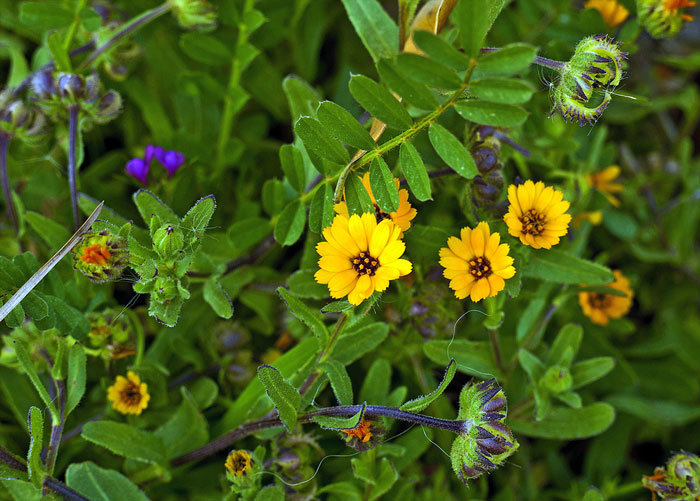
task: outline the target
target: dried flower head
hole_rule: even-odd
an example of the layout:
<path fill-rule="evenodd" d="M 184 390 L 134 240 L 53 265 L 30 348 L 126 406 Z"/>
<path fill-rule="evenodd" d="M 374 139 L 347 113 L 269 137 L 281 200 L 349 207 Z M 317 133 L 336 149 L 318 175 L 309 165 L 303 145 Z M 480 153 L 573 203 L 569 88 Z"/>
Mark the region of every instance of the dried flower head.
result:
<path fill-rule="evenodd" d="M 356 450 L 360 452 L 374 448 L 378 446 L 385 431 L 384 429 L 375 422 L 368 420 L 363 417 L 355 428 L 346 430 L 342 429 L 338 430 L 346 435 L 346 444 Z"/>
<path fill-rule="evenodd" d="M 402 234 L 410 228 L 412 219 L 417 215 L 417 210 L 413 208 L 408 200 L 409 194 L 406 189 L 399 189 L 399 207 L 396 212 L 386 213 L 380 209 L 372 192 L 370 182 L 369 174 L 367 171 L 362 178 L 362 182 L 374 206 L 377 223 L 388 218 L 401 228 Z M 349 216 L 347 205 L 344 200 L 339 203 L 334 205 L 334 209 L 336 213 L 347 217 Z M 399 178 L 394 178 L 395 184 L 398 190 L 400 185 Z"/>
<path fill-rule="evenodd" d="M 652 491 L 654 499 L 658 496 L 662 499 L 685 501 L 694 501 L 700 498 L 700 459 L 697 455 L 686 452 L 679 452 L 670 458 L 665 467 L 656 467 L 652 476 L 642 476 L 642 486 Z"/>
<path fill-rule="evenodd" d="M 334 219 L 332 225 L 323 230 L 324 241 L 317 244 L 316 249 L 320 257 L 318 263 L 320 268 L 314 276 L 316 282 L 328 285 L 331 297 L 341 298 L 347 295 L 350 303 L 356 306 L 371 296 L 374 291 L 383 291 L 387 289 L 390 281 L 409 274 L 413 266 L 407 259 L 400 259 L 405 250 L 405 243 L 400 240 L 401 228 L 387 218 L 378 223 L 373 213 L 366 213 L 361 216 L 353 215 L 349 218 L 338 214 Z"/>
<path fill-rule="evenodd" d="M 611 204 L 616 207 L 620 206 L 620 200 L 615 197 L 613 194 L 620 193 L 624 190 L 624 186 L 620 183 L 613 182 L 620 176 L 620 167 L 616 165 L 612 165 L 600 171 L 586 174 L 586 181 L 590 186 L 595 188 L 602 192 Z"/>
<path fill-rule="evenodd" d="M 504 220 L 508 226 L 509 234 L 520 239 L 522 243 L 537 249 L 542 248 L 548 249 L 559 243 L 560 237 L 566 234 L 572 216 L 566 213 L 570 205 L 568 201 L 563 200 L 563 193 L 539 181 L 535 183 L 529 180 L 519 186 L 509 185 L 508 192 L 509 208 Z"/>
<path fill-rule="evenodd" d="M 599 325 L 606 325 L 610 318 L 617 319 L 625 315 L 631 308 L 634 293 L 630 286 L 629 280 L 618 270 L 614 270 L 615 281 L 606 286 L 624 293 L 624 296 L 594 292 L 579 292 L 579 303 L 584 314 L 589 317 L 591 321 Z"/>
<path fill-rule="evenodd" d="M 474 229 L 466 227 L 461 230 L 460 238 L 454 236 L 449 238 L 447 242 L 448 247 L 439 249 L 440 265 L 445 268 L 443 273 L 444 277 L 450 279 L 449 287 L 455 291 L 455 296 L 459 299 L 463 299 L 470 295 L 472 301 L 479 301 L 484 298 L 494 296 L 505 287 L 505 280 L 514 276 L 516 269 L 512 266 L 514 259 L 508 255 L 509 251 L 509 244 L 500 244 L 500 234 L 490 232 L 488 223 L 482 222 Z"/>
<path fill-rule="evenodd" d="M 131 414 L 140 415 L 145 408 L 147 408 L 150 396 L 147 390 L 147 384 L 142 382 L 139 377 L 132 371 L 128 371 L 126 378 L 122 376 L 117 376 L 114 384 L 108 388 L 108 398 L 112 403 L 112 407 L 119 412 L 123 414 Z"/>
<path fill-rule="evenodd" d="M 685 13 L 683 9 L 695 6 L 697 2 L 689 0 L 637 0 L 637 10 L 640 21 L 643 27 L 655 38 L 664 38 L 676 36 L 685 23 L 693 21 L 693 17 Z"/>
<path fill-rule="evenodd" d="M 117 279 L 121 274 L 128 263 L 128 251 L 126 239 L 114 235 L 107 230 L 97 233 L 89 233 L 84 236 L 82 242 L 73 249 L 73 260 L 74 268 L 96 283 L 100 283 Z"/>
<path fill-rule="evenodd" d="M 228 471 L 231 474 L 237 477 L 245 476 L 252 468 L 252 459 L 247 450 L 235 450 L 230 452 L 226 459 L 225 466 Z"/>
<path fill-rule="evenodd" d="M 595 9 L 599 11 L 604 21 L 609 27 L 613 28 L 623 23 L 629 17 L 629 10 L 617 0 L 587 0 L 583 7 L 587 9 Z"/>

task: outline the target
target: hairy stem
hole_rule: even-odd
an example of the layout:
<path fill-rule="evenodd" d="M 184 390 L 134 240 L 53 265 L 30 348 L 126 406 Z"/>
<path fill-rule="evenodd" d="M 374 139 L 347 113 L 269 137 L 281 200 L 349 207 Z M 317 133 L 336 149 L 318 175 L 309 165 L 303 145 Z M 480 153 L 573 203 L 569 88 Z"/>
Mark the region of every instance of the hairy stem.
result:
<path fill-rule="evenodd" d="M 77 184 L 77 170 L 76 143 L 78 131 L 78 120 L 79 110 L 78 105 L 72 105 L 69 109 L 69 136 L 68 159 L 68 172 L 70 195 L 72 210 L 74 225 L 74 231 L 77 230 L 80 224 L 80 218 L 78 205 Z"/>
<path fill-rule="evenodd" d="M 557 71 L 561 71 L 567 63 L 546 58 L 539 56 L 535 56 L 534 63 L 538 65 L 552 69 Z M 500 48 L 493 48 L 489 47 L 487 48 L 482 48 L 480 53 L 491 53 L 500 50 Z"/>
<path fill-rule="evenodd" d="M 8 173 L 7 160 L 9 141 L 9 137 L 5 134 L 0 134 L 0 178 L 7 212 L 16 234 L 19 229 L 17 217 L 14 207 Z"/>

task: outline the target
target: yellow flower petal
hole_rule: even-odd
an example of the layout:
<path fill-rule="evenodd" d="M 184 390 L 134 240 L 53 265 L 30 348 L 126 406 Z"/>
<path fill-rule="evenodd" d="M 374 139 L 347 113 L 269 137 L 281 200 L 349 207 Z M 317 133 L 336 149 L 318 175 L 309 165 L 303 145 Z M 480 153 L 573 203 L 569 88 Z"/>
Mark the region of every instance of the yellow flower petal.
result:
<path fill-rule="evenodd" d="M 341 272 L 352 268 L 352 264 L 347 258 L 343 258 L 338 256 L 322 256 L 318 262 L 320 268 L 332 272 Z"/>

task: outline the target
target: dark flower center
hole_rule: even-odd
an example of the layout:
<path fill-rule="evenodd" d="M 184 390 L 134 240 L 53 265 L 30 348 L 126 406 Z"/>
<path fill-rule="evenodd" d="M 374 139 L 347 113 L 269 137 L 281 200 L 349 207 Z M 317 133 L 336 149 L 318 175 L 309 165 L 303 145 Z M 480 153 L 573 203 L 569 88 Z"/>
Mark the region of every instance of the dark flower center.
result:
<path fill-rule="evenodd" d="M 477 279 L 485 278 L 492 274 L 492 270 L 490 261 L 484 257 L 477 257 L 469 261 L 469 270 L 473 277 Z"/>
<path fill-rule="evenodd" d="M 245 470 L 247 466 L 248 461 L 246 457 L 242 454 L 236 454 L 232 459 L 232 467 L 234 472 L 241 474 L 245 474 Z"/>
<path fill-rule="evenodd" d="M 377 259 L 370 256 L 368 252 L 360 252 L 359 256 L 352 259 L 352 265 L 356 272 L 360 275 L 365 275 L 373 276 L 378 268 L 379 264 Z"/>
<path fill-rule="evenodd" d="M 390 219 L 390 215 L 382 211 L 377 204 L 374 204 L 375 213 L 375 217 L 377 222 L 378 223 L 385 219 Z"/>
<path fill-rule="evenodd" d="M 128 383 L 130 384 L 121 392 L 121 397 L 122 401 L 126 403 L 130 406 L 136 406 L 140 404 L 141 398 L 141 394 L 139 386 L 132 383 Z"/>
<path fill-rule="evenodd" d="M 524 213 L 520 219 L 522 226 L 521 232 L 524 234 L 539 235 L 543 232 L 545 228 L 546 218 L 544 214 L 539 213 L 535 209 L 531 209 Z"/>
<path fill-rule="evenodd" d="M 603 310 L 609 307 L 611 303 L 611 296 L 603 293 L 593 293 L 589 295 L 588 300 L 591 307 L 595 309 Z"/>

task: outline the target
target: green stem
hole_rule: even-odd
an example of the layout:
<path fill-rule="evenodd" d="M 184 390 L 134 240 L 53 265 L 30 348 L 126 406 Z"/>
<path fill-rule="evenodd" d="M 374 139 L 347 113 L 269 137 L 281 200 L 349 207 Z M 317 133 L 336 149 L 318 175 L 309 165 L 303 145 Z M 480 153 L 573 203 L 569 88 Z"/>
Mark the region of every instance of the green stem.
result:
<path fill-rule="evenodd" d="M 82 21 L 79 16 L 80 11 L 86 6 L 87 0 L 81 0 L 76 6 L 74 12 L 74 19 L 70 26 L 68 31 L 63 42 L 63 49 L 67 51 L 71 44 L 76 31 L 79 25 Z"/>
<path fill-rule="evenodd" d="M 78 132 L 78 121 L 79 109 L 77 105 L 71 105 L 69 109 L 69 129 L 68 162 L 68 172 L 70 196 L 74 223 L 74 230 L 77 230 L 80 225 L 80 220 L 77 191 L 77 161 L 76 144 Z"/>
<path fill-rule="evenodd" d="M 319 356 L 319 363 L 326 361 L 330 356 L 333 350 L 346 323 L 349 318 L 347 314 L 343 313 L 336 323 L 334 330 L 326 346 Z"/>

